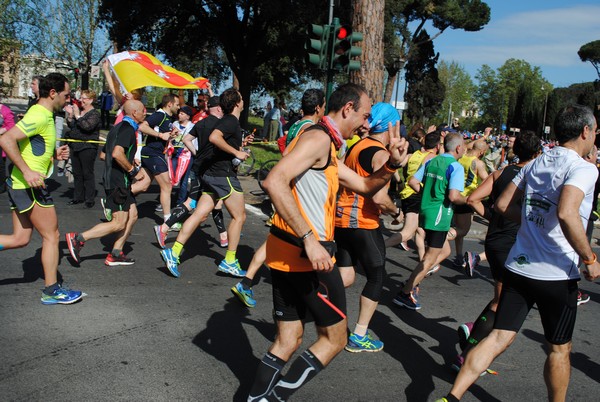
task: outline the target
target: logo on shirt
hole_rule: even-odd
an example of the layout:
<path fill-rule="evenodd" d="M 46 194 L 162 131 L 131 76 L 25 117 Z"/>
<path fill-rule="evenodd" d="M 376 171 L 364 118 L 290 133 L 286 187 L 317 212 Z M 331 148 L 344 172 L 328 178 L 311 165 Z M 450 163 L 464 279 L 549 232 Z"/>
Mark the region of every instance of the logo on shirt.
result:
<path fill-rule="evenodd" d="M 281 311 L 276 310 L 274 311 L 276 316 L 282 317 L 285 314 Z"/>
<path fill-rule="evenodd" d="M 529 259 L 529 257 L 525 254 L 521 254 L 513 258 L 513 260 L 519 265 L 526 265 L 530 264 Z"/>

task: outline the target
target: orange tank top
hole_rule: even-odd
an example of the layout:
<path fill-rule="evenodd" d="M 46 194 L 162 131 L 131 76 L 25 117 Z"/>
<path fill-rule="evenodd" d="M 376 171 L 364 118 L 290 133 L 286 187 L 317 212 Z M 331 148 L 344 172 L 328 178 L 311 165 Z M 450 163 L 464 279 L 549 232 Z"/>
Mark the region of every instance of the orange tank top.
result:
<path fill-rule="evenodd" d="M 337 203 L 335 225 L 336 227 L 345 228 L 375 229 L 379 227 L 379 220 L 380 210 L 371 197 L 365 197 L 342 187 Z M 345 164 L 359 175 L 363 177 L 369 176 L 372 172 L 371 171 L 372 156 L 380 150 L 385 150 L 385 146 L 380 142 L 372 138 L 366 137 L 358 142 L 346 153 Z M 361 153 L 369 152 L 363 155 L 364 163 L 368 160 L 368 172 L 360 163 Z M 364 158 L 370 153 L 370 157 Z"/>
<path fill-rule="evenodd" d="M 291 190 L 300 213 L 308 224 L 319 241 L 333 241 L 334 229 L 334 214 L 336 197 L 339 187 L 338 170 L 335 146 L 331 142 L 329 161 L 325 167 L 317 169 L 312 168 L 295 178 L 291 183 Z M 313 270 L 312 264 L 308 258 L 302 256 L 303 249 L 270 233 L 267 240 L 266 264 L 272 269 L 289 272 L 307 272 Z M 296 237 L 294 230 L 276 213 L 272 225 Z M 302 132 L 285 148 L 291 151 L 303 134 Z"/>

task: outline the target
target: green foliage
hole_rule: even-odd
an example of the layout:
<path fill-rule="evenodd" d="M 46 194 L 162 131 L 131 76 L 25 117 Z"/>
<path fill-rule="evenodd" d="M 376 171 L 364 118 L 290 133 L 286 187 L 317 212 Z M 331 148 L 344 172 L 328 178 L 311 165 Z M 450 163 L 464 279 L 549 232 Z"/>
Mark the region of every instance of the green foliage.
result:
<path fill-rule="evenodd" d="M 257 143 L 250 145 L 253 154 L 255 159 L 255 164 L 254 166 L 256 170 L 266 161 L 274 159 L 279 160 L 282 156 L 276 144 L 271 144 L 261 143 L 257 142 Z"/>
<path fill-rule="evenodd" d="M 440 110 L 436 116 L 436 121 L 446 121 L 448 117 L 448 112 L 451 108 L 456 116 L 463 111 L 467 111 L 469 115 L 475 112 L 476 107 L 474 99 L 476 88 L 470 76 L 466 71 L 463 66 L 458 63 L 453 61 L 448 63 L 442 60 L 437 67 L 440 80 L 446 88 L 444 100 Z M 464 122 L 461 122 L 461 126 L 465 128 Z"/>
<path fill-rule="evenodd" d="M 578 54 L 580 58 L 583 62 L 589 62 L 593 65 L 597 72 L 600 79 L 600 40 L 596 40 L 588 43 L 584 45 L 579 49 Z"/>
<path fill-rule="evenodd" d="M 483 113 L 483 118 L 491 127 L 499 127 L 504 123 L 509 127 L 516 127 L 524 129 L 530 129 L 542 133 L 542 120 L 546 94 L 552 90 L 551 84 L 543 78 L 540 68 L 532 66 L 524 60 L 510 59 L 495 71 L 486 65 L 482 66 L 476 76 L 478 87 L 476 91 L 476 100 Z"/>

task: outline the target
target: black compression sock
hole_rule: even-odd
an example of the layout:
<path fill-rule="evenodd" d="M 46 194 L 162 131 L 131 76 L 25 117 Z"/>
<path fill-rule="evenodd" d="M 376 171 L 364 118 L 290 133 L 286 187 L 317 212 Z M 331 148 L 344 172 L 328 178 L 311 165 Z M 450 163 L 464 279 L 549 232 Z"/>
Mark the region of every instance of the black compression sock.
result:
<path fill-rule="evenodd" d="M 286 363 L 285 361 L 274 355 L 268 352 L 267 352 L 261 361 L 257 369 L 256 374 L 255 381 L 248 397 L 248 401 L 258 400 L 265 396 L 272 389 L 279 379 L 281 371 Z"/>
<path fill-rule="evenodd" d="M 455 396 L 450 393 L 447 393 L 449 394 L 445 397 L 448 402 L 459 402 L 459 399 L 455 397 Z"/>
<path fill-rule="evenodd" d="M 185 216 L 189 213 L 189 209 L 183 204 L 180 204 L 173 208 L 171 212 L 171 216 L 165 221 L 165 223 L 169 228 L 173 226 L 174 224 L 182 221 Z"/>
<path fill-rule="evenodd" d="M 252 287 L 252 282 L 254 281 L 246 276 L 243 278 L 242 278 L 241 282 L 240 282 L 244 289 L 248 289 Z"/>
<path fill-rule="evenodd" d="M 55 290 L 61 286 L 57 283 L 54 284 L 44 288 L 43 293 L 48 295 L 52 295 Z"/>
<path fill-rule="evenodd" d="M 495 318 L 495 312 L 489 309 L 489 304 L 480 315 L 475 322 L 472 330 L 468 339 L 467 346 L 463 354 L 465 357 L 467 352 L 481 341 L 490 334 L 493 329 Z"/>
<path fill-rule="evenodd" d="M 267 397 L 268 400 L 288 400 L 291 395 L 320 372 L 324 367 L 320 361 L 309 350 L 305 350 L 301 355 L 297 357 L 284 377 L 276 384 Z"/>
<path fill-rule="evenodd" d="M 223 233 L 226 232 L 226 228 L 224 222 L 223 213 L 222 209 L 213 209 L 212 212 L 212 216 L 219 233 Z"/>

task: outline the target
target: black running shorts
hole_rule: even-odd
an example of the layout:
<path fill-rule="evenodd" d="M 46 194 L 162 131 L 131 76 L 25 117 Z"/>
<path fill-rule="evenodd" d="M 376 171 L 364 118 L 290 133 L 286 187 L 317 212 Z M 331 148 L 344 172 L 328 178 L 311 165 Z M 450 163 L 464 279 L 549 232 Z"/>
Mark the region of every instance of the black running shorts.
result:
<path fill-rule="evenodd" d="M 335 227 L 335 240 L 337 245 L 336 258 L 336 262 L 339 267 L 347 267 L 352 266 L 356 267 L 359 260 L 363 267 L 383 267 L 385 264 L 386 252 L 384 239 L 380 228 L 374 229 L 361 229 L 341 228 Z"/>
<path fill-rule="evenodd" d="M 287 272 L 271 269 L 274 311 L 274 319 L 280 321 L 290 321 L 305 320 L 309 311 L 317 326 L 322 327 L 332 326 L 346 318 L 346 304 L 345 291 L 338 268 L 336 265 L 330 273 L 304 272 Z"/>
<path fill-rule="evenodd" d="M 105 189 L 106 198 L 105 207 L 113 212 L 125 212 L 129 211 L 131 205 L 135 203 L 135 198 L 129 189 L 121 188 L 114 189 Z"/>
<path fill-rule="evenodd" d="M 472 208 L 468 205 L 466 204 L 462 204 L 464 205 L 455 205 L 454 208 L 454 215 L 459 214 L 471 214 L 474 212 Z"/>
<path fill-rule="evenodd" d="M 237 177 L 218 177 L 214 176 L 204 175 L 202 178 L 202 189 L 203 193 L 209 194 L 213 195 L 216 199 L 226 199 L 235 192 L 239 193 L 243 193 L 241 185 Z"/>
<path fill-rule="evenodd" d="M 447 236 L 448 232 L 446 231 L 436 231 L 432 230 L 424 229 L 425 233 L 425 240 L 428 247 L 437 248 L 442 248 Z"/>
<path fill-rule="evenodd" d="M 31 210 L 35 204 L 45 208 L 54 206 L 53 199 L 47 188 L 13 189 L 11 180 L 9 179 L 6 181 L 11 210 L 15 210 L 19 213 L 23 213 Z"/>
<path fill-rule="evenodd" d="M 405 215 L 409 213 L 413 213 L 418 214 L 420 213 L 421 203 L 422 198 L 420 193 L 416 193 L 402 200 L 401 207 L 402 211 Z"/>
<path fill-rule="evenodd" d="M 506 269 L 505 273 L 502 291 L 498 308 L 495 319 L 494 328 L 518 332 L 534 304 L 538 308 L 546 340 L 552 344 L 558 345 L 565 344 L 571 341 L 577 314 L 577 299 L 578 289 L 577 280 L 545 281 L 530 279 Z"/>

